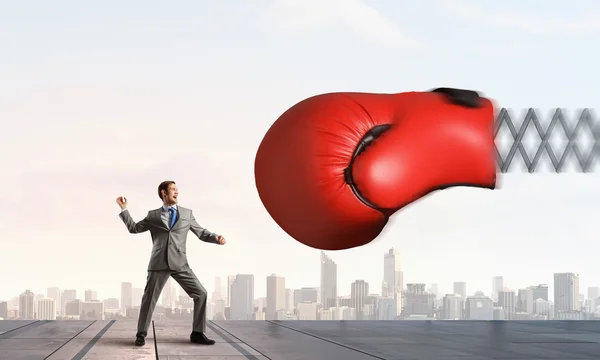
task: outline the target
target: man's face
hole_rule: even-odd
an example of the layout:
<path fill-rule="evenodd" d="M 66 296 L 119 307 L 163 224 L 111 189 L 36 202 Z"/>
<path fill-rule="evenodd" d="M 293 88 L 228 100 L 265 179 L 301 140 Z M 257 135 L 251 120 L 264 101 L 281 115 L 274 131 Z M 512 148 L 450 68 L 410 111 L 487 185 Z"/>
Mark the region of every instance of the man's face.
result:
<path fill-rule="evenodd" d="M 169 204 L 170 205 L 177 204 L 178 200 L 178 189 L 176 185 L 174 184 L 170 184 L 166 194 L 165 203 Z"/>

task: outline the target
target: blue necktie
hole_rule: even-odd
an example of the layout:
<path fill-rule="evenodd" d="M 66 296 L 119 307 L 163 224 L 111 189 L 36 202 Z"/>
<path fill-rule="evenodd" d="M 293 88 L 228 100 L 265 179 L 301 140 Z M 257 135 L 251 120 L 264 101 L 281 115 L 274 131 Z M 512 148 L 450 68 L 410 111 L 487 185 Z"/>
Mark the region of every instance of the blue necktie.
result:
<path fill-rule="evenodd" d="M 169 207 L 170 217 L 170 228 L 172 228 L 176 221 L 176 213 L 175 209 L 171 207 L 170 209 Z"/>

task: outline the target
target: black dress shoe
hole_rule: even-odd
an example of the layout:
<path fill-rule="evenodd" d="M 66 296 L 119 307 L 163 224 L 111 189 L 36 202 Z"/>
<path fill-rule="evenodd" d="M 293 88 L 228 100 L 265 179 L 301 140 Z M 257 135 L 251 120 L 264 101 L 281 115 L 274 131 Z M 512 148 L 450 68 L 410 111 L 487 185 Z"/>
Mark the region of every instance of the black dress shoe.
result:
<path fill-rule="evenodd" d="M 190 336 L 190 341 L 193 343 L 204 345 L 211 345 L 215 344 L 215 341 L 206 337 L 207 336 L 203 333 L 193 332 Z"/>
<path fill-rule="evenodd" d="M 137 336 L 135 341 L 135 345 L 137 346 L 141 346 L 145 345 L 145 337 L 143 336 Z"/>

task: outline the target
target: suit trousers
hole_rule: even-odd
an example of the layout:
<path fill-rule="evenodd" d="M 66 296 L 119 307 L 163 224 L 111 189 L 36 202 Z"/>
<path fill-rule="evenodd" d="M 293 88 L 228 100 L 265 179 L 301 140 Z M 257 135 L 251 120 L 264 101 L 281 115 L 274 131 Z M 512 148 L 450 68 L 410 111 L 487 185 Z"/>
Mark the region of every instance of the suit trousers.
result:
<path fill-rule="evenodd" d="M 196 332 L 204 333 L 206 329 L 206 318 L 207 292 L 189 266 L 186 266 L 179 271 L 168 270 L 152 271 L 148 271 L 147 281 L 141 303 L 138 324 L 138 328 L 136 336 L 146 336 L 150 325 L 154 309 L 169 276 L 176 280 L 182 288 L 194 301 L 193 320 L 193 331 Z"/>

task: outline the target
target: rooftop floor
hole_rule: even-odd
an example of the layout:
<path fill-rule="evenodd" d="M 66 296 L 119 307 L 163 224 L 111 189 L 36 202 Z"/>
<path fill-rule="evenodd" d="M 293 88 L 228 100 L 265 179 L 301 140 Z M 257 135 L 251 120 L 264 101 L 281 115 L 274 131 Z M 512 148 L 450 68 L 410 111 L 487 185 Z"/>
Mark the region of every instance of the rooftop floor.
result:
<path fill-rule="evenodd" d="M 519 360 L 542 359 L 565 360 L 600 359 L 600 321 L 226 321 L 209 323 L 207 335 L 218 342 L 210 347 L 189 343 L 190 323 L 180 321 L 156 322 L 155 334 L 151 330 L 144 347 L 133 346 L 136 321 L 0 321 L 0 360 L 109 360 L 156 360 L 193 360 L 197 359 L 214 360 L 334 360 L 338 359 L 349 360 L 397 359 L 408 360 L 486 360 L 490 359 Z"/>

